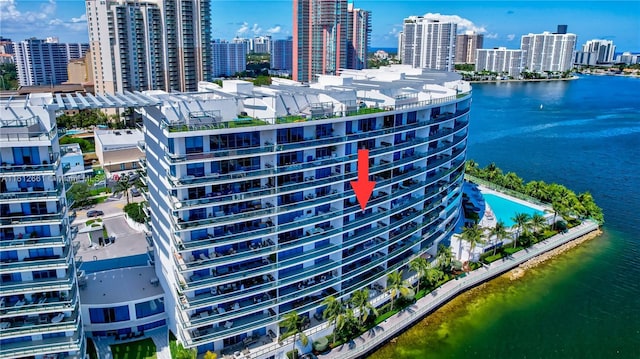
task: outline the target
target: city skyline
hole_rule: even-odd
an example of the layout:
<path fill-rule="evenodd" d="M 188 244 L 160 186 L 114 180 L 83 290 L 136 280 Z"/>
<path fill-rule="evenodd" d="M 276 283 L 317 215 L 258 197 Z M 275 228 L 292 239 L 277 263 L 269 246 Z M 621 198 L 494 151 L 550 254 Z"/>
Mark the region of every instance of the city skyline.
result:
<path fill-rule="evenodd" d="M 458 24 L 458 33 L 474 30 L 485 35 L 485 48 L 504 46 L 508 48 L 518 48 L 521 36 L 528 34 L 554 30 L 557 24 L 567 24 L 570 32 L 578 34 L 578 44 L 591 39 L 613 40 L 618 51 L 640 51 L 640 22 L 635 15 L 640 11 L 640 2 L 628 1 L 609 2 L 595 1 L 578 2 L 572 1 L 555 2 L 543 1 L 495 1 L 491 2 L 471 1 L 456 2 L 440 1 L 429 3 L 414 1 L 391 2 L 387 1 L 361 0 L 355 5 L 372 12 L 372 26 L 371 47 L 397 47 L 397 33 L 402 30 L 402 19 L 412 15 L 420 16 L 430 13 L 454 18 Z M 0 17 L 2 24 L 0 35 L 18 41 L 33 37 L 59 36 L 61 42 L 88 42 L 88 36 L 84 0 L 72 0 L 64 1 L 0 0 Z M 246 1 L 212 0 L 212 38 L 231 39 L 236 36 L 247 37 L 271 35 L 276 39 L 292 36 L 292 0 L 283 0 L 264 2 Z M 593 26 L 595 19 L 598 26 Z"/>

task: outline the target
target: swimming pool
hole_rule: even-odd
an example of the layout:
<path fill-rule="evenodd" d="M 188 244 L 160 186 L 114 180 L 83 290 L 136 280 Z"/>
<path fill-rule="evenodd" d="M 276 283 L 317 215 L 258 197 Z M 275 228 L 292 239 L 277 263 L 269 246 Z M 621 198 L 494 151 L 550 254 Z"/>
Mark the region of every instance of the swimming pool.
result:
<path fill-rule="evenodd" d="M 84 130 L 72 129 L 73 130 L 69 130 L 65 132 L 65 134 L 69 135 L 73 135 L 86 132 Z"/>
<path fill-rule="evenodd" d="M 506 226 L 512 226 L 515 224 L 511 219 L 517 213 L 525 213 L 531 216 L 536 213 L 543 215 L 544 212 L 528 206 L 524 205 L 494 194 L 486 193 L 488 194 L 483 193 L 483 197 L 490 207 L 498 220 L 502 220 Z"/>

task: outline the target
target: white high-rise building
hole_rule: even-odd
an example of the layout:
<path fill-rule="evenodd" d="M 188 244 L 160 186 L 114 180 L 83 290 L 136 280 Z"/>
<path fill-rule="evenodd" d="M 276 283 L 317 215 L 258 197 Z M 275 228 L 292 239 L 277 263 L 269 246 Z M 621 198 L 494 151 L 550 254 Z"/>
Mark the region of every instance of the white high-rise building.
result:
<path fill-rule="evenodd" d="M 596 53 L 597 60 L 595 61 L 598 63 L 613 63 L 614 59 L 615 51 L 616 47 L 611 40 L 602 40 L 594 39 L 586 42 L 582 47 L 582 51 L 586 53 Z"/>
<path fill-rule="evenodd" d="M 197 90 L 197 81 L 209 80 L 211 67 L 210 28 L 210 0 L 118 0 L 110 1 L 86 0 L 87 16 L 94 72 L 95 91 L 99 93 L 109 93 L 136 90 L 163 89 L 168 90 L 193 91 Z"/>
<path fill-rule="evenodd" d="M 17 69 L 18 79 L 21 86 L 48 85 L 52 86 L 67 81 L 68 77 L 67 70 L 67 65 L 70 59 L 81 58 L 88 49 L 88 44 L 68 44 L 58 43 L 56 38 L 38 39 L 33 38 L 22 41 L 13 43 L 13 50 L 15 53 L 15 61 Z"/>
<path fill-rule="evenodd" d="M 84 326 L 81 317 L 77 282 L 82 279 L 78 272 L 70 237 L 71 230 L 68 217 L 68 204 L 66 198 L 55 117 L 58 106 L 52 104 L 52 94 L 32 94 L 29 98 L 8 99 L 0 102 L 0 216 L 0 357 L 9 359 L 18 358 L 84 358 L 85 350 Z"/>
<path fill-rule="evenodd" d="M 522 70 L 522 50 L 507 49 L 503 47 L 491 49 L 476 49 L 475 66 L 475 72 L 486 71 L 495 72 L 501 75 L 506 74 L 511 77 L 518 78 Z"/>
<path fill-rule="evenodd" d="M 271 36 L 258 36 L 260 37 L 255 37 L 253 40 L 253 46 L 251 50 L 251 51 L 255 53 L 266 54 L 271 54 L 272 48 L 272 43 Z"/>
<path fill-rule="evenodd" d="M 404 19 L 403 26 L 403 31 L 398 52 L 402 55 L 401 60 L 403 64 L 407 64 L 415 67 L 449 71 L 453 71 L 454 64 L 457 24 L 449 22 L 441 22 L 438 20 L 426 18 L 419 16 L 411 16 Z"/>
<path fill-rule="evenodd" d="M 523 35 L 521 39 L 521 46 L 523 61 L 523 70 L 531 72 L 559 71 L 560 72 L 572 69 L 574 58 L 574 51 L 577 38 L 575 34 L 567 33 L 558 33 L 544 32 L 540 34 L 533 34 Z"/>
<path fill-rule="evenodd" d="M 284 333 L 279 324 L 285 315 L 294 311 L 307 320 L 311 340 L 324 335 L 323 300 L 330 295 L 345 301 L 356 291 L 369 287 L 373 303 L 384 303 L 387 274 L 406 268 L 415 256 L 436 254 L 438 243 L 450 237 L 461 214 L 462 187 L 471 99 L 471 86 L 454 73 L 434 73 L 404 65 L 372 70 L 344 70 L 340 76 L 320 76 L 318 82 L 307 87 L 288 80 L 275 81 L 270 87 L 255 87 L 249 81 L 225 80 L 223 86 L 201 83 L 202 93 L 178 94 L 152 90 L 144 94 L 162 101 L 160 106 L 140 109 L 144 119 L 151 227 L 155 251 L 156 272 L 165 291 L 165 307 L 171 309 L 167 324 L 181 343 L 202 353 L 263 342 L 264 347 L 252 349 L 263 357 L 284 357 L 292 344 L 278 345 L 270 342 Z M 357 158 L 359 149 L 369 149 L 370 174 L 376 185 L 364 211 L 358 204 L 350 183 L 358 174 Z"/>
<path fill-rule="evenodd" d="M 241 42 L 237 43 L 231 43 L 224 41 L 217 40 L 212 42 L 213 68 L 212 73 L 214 77 L 223 76 L 231 76 L 239 72 L 246 71 L 246 43 Z"/>

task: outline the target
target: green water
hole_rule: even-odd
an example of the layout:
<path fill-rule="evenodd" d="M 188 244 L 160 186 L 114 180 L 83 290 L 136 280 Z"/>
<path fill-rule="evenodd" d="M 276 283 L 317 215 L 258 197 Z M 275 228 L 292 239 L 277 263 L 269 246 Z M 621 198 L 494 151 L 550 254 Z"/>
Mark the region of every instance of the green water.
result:
<path fill-rule="evenodd" d="M 503 276 L 461 295 L 429 316 L 371 356 L 375 358 L 460 358 L 464 357 L 521 358 L 637 358 L 637 347 L 633 348 L 628 340 L 630 334 L 640 338 L 640 331 L 633 317 L 618 317 L 609 315 L 619 309 L 594 303 L 590 298 L 597 294 L 597 287 L 601 281 L 616 280 L 600 275 L 615 260 L 621 249 L 612 245 L 616 234 L 607 233 L 527 271 L 522 278 L 512 281 L 507 276 Z M 590 347 L 589 353 L 584 352 L 583 343 L 597 340 L 598 345 Z M 589 316 L 566 316 L 566 311 L 577 312 L 588 312 Z M 587 282 L 574 278 L 590 278 Z"/>
<path fill-rule="evenodd" d="M 605 76 L 587 76 L 574 81 L 550 83 L 515 83 L 495 85 L 474 85 L 468 156 L 484 166 L 493 161 L 506 172 L 513 171 L 525 179 L 561 183 L 578 192 L 590 191 L 605 213 L 604 234 L 527 272 L 523 278 L 513 281 L 501 277 L 459 297 L 440 309 L 373 354 L 372 358 L 623 358 L 640 359 L 640 129 L 640 80 Z"/>

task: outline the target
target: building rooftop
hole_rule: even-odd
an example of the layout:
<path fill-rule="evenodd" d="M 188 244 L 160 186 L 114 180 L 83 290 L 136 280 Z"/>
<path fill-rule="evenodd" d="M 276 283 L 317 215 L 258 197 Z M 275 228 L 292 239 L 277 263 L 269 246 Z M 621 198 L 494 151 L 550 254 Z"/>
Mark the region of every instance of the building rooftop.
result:
<path fill-rule="evenodd" d="M 122 268 L 88 274 L 86 276 L 86 286 L 80 290 L 80 296 L 82 304 L 87 305 L 106 304 L 113 305 L 120 303 L 129 302 L 164 294 L 162 287 L 157 284 L 157 278 L 153 267 L 149 266 L 134 267 Z"/>
<path fill-rule="evenodd" d="M 103 151 L 118 150 L 137 147 L 138 141 L 144 141 L 144 135 L 141 131 L 132 129 L 123 129 L 121 130 L 98 130 L 94 131 L 95 139 L 101 143 Z"/>

